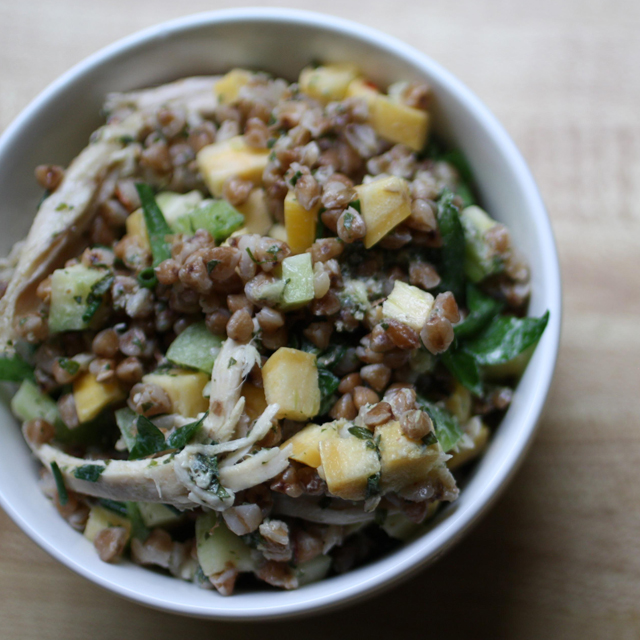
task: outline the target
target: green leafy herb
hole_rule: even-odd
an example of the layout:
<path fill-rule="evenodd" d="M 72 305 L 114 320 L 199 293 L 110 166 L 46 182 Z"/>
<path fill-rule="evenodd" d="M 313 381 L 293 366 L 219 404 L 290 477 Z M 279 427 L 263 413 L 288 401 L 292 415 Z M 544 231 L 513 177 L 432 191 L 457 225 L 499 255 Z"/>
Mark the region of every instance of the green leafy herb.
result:
<path fill-rule="evenodd" d="M 167 440 L 168 447 L 172 449 L 183 449 L 194 436 L 203 423 L 209 412 L 207 412 L 198 420 L 178 428 L 171 434 Z"/>
<path fill-rule="evenodd" d="M 351 230 L 353 222 L 355 215 L 350 212 L 348 210 L 344 212 L 343 217 L 343 224 L 346 230 Z"/>
<path fill-rule="evenodd" d="M 105 508 L 126 517 L 128 516 L 127 503 L 119 502 L 107 499 L 99 499 L 99 504 Z"/>
<path fill-rule="evenodd" d="M 492 365 L 506 363 L 514 358 L 538 341 L 547 325 L 549 317 L 549 310 L 541 318 L 518 318 L 511 316 L 498 316 L 476 337 L 465 342 L 464 350 L 475 358 L 476 362 L 481 365 Z"/>
<path fill-rule="evenodd" d="M 349 433 L 355 437 L 361 440 L 373 440 L 373 433 L 368 429 L 364 427 L 353 426 L 348 429 Z"/>
<path fill-rule="evenodd" d="M 123 144 L 126 145 L 135 142 L 135 138 L 129 135 L 123 135 L 119 137 L 119 141 Z"/>
<path fill-rule="evenodd" d="M 228 362 L 228 364 L 227 368 L 230 368 L 236 364 L 237 364 L 237 360 L 235 358 L 231 357 Z"/>
<path fill-rule="evenodd" d="M 427 446 L 431 446 L 437 443 L 438 441 L 437 437 L 434 431 L 432 431 L 422 438 L 422 440 L 423 444 Z"/>
<path fill-rule="evenodd" d="M 133 460 L 143 458 L 163 451 L 167 449 L 167 444 L 163 434 L 149 419 L 141 415 L 137 419 L 137 433 L 134 446 L 131 448 L 129 459 Z"/>
<path fill-rule="evenodd" d="M 361 203 L 360 199 L 352 200 L 349 204 L 349 206 L 356 210 L 359 213 L 361 213 Z"/>
<path fill-rule="evenodd" d="M 318 368 L 319 367 L 332 370 L 336 367 L 346 354 L 347 348 L 346 346 L 337 344 L 332 344 L 317 357 Z"/>
<path fill-rule="evenodd" d="M 380 494 L 380 486 L 381 472 L 377 472 L 367 478 L 367 481 L 365 493 L 365 500 Z"/>
<path fill-rule="evenodd" d="M 35 380 L 33 368 L 22 358 L 17 354 L 0 357 L 0 380 L 3 381 L 20 382 L 26 379 Z"/>
<path fill-rule="evenodd" d="M 138 506 L 135 502 L 126 502 L 127 516 L 131 523 L 131 534 L 133 538 L 136 538 L 143 542 L 148 538 L 151 532 L 149 528 L 145 524 Z"/>
<path fill-rule="evenodd" d="M 213 260 L 208 261 L 206 265 L 208 275 L 209 274 L 210 275 L 216 267 L 220 264 L 220 260 L 213 259 Z"/>
<path fill-rule="evenodd" d="M 445 366 L 462 385 L 477 396 L 481 396 L 483 391 L 481 376 L 477 361 L 473 356 L 462 349 L 451 349 L 442 355 L 442 361 Z"/>
<path fill-rule="evenodd" d="M 429 414 L 433 422 L 437 439 L 445 452 L 449 451 L 455 446 L 462 436 L 462 430 L 456 417 L 448 411 L 418 396 L 418 406 Z"/>
<path fill-rule="evenodd" d="M 143 183 L 137 183 L 136 187 L 142 206 L 144 218 L 152 254 L 153 258 L 153 267 L 155 267 L 165 260 L 171 257 L 170 245 L 166 240 L 166 236 L 172 233 L 171 229 L 166 221 L 165 217 L 157 203 L 151 186 Z"/>
<path fill-rule="evenodd" d="M 466 338 L 475 334 L 496 316 L 500 313 L 504 306 L 504 304 L 487 295 L 483 294 L 475 285 L 468 283 L 466 289 L 466 303 L 469 310 L 469 313 L 465 319 L 454 327 L 454 330 L 456 338 Z"/>
<path fill-rule="evenodd" d="M 319 414 L 322 415 L 328 413 L 334 403 L 334 395 L 340 383 L 339 377 L 337 377 L 327 369 L 318 367 L 318 380 L 321 397 L 321 404 Z"/>
<path fill-rule="evenodd" d="M 76 361 L 69 359 L 65 357 L 58 358 L 58 365 L 65 371 L 70 375 L 76 375 L 80 368 L 80 364 Z"/>
<path fill-rule="evenodd" d="M 464 287 L 465 275 L 464 271 L 465 251 L 465 239 L 463 227 L 460 219 L 458 209 L 453 203 L 453 196 L 452 192 L 445 192 L 438 201 L 438 222 L 443 244 L 441 251 L 442 261 L 440 273 L 442 279 L 439 287 L 441 291 L 451 291 L 454 295 L 458 304 L 462 303 L 464 295 Z"/>
<path fill-rule="evenodd" d="M 58 501 L 61 506 L 65 506 L 68 501 L 68 493 L 64 481 L 63 477 L 57 462 L 53 461 L 51 464 L 51 468 L 55 481 L 57 489 L 58 495 Z"/>
<path fill-rule="evenodd" d="M 302 172 L 300 171 L 296 171 L 290 181 L 292 185 L 294 188 L 297 182 L 302 176 Z"/>
<path fill-rule="evenodd" d="M 109 271 L 104 277 L 92 286 L 86 300 L 86 305 L 87 305 L 82 317 L 83 322 L 87 323 L 90 322 L 102 303 L 104 296 L 110 289 L 114 281 L 114 275 Z"/>
<path fill-rule="evenodd" d="M 144 269 L 138 274 L 137 279 L 139 285 L 144 288 L 151 289 L 155 289 L 156 285 L 158 284 L 158 280 L 153 267 L 149 267 Z"/>
<path fill-rule="evenodd" d="M 106 466 L 101 465 L 97 465 L 87 464 L 76 468 L 74 472 L 74 477 L 78 479 L 87 481 L 92 482 L 97 482 L 99 478 L 106 468 Z"/>

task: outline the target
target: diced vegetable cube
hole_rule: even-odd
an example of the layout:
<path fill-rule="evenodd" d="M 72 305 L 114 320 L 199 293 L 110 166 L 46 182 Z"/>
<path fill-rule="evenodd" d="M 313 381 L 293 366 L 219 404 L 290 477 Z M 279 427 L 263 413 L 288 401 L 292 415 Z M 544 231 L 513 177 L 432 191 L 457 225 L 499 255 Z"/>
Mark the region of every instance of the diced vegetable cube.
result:
<path fill-rule="evenodd" d="M 314 278 L 311 254 L 307 253 L 286 257 L 282 264 L 282 278 L 285 283 L 283 294 L 283 302 L 282 307 L 286 310 L 292 310 L 303 306 L 314 299 Z"/>
<path fill-rule="evenodd" d="M 473 282 L 479 282 L 488 276 L 501 271 L 503 267 L 502 262 L 494 253 L 485 238 L 485 233 L 499 223 L 488 216 L 486 212 L 476 205 L 464 208 L 460 215 L 460 220 L 464 228 L 465 240 L 465 261 L 464 265 L 465 275 Z"/>
<path fill-rule="evenodd" d="M 224 183 L 227 178 L 236 177 L 251 181 L 257 185 L 261 185 L 263 172 L 267 164 L 269 151 L 254 149 L 245 143 L 243 136 L 236 136 L 225 141 L 214 143 L 203 148 L 197 153 L 197 163 L 204 180 L 211 193 L 217 197 L 221 197 Z"/>
<path fill-rule="evenodd" d="M 325 555 L 320 555 L 310 560 L 299 564 L 295 567 L 294 571 L 300 587 L 322 579 L 327 575 L 332 563 L 332 557 Z"/>
<path fill-rule="evenodd" d="M 169 361 L 180 366 L 197 369 L 211 375 L 214 363 L 223 341 L 222 337 L 211 333 L 203 321 L 189 326 L 172 342 L 167 351 L 166 356 Z"/>
<path fill-rule="evenodd" d="M 384 236 L 401 222 L 411 215 L 411 200 L 408 183 L 403 179 L 395 176 L 391 176 L 355 187 L 361 206 L 361 213 L 366 224 L 366 233 L 364 241 L 367 250 L 381 240 Z"/>
<path fill-rule="evenodd" d="M 123 407 L 115 412 L 116 422 L 128 451 L 131 451 L 135 445 L 136 441 L 136 430 L 133 429 L 139 415 L 133 411 L 128 407 Z"/>
<path fill-rule="evenodd" d="M 142 209 L 140 208 L 130 214 L 126 219 L 126 234 L 136 238 L 139 246 L 150 252 L 150 245 L 143 213 Z"/>
<path fill-rule="evenodd" d="M 224 240 L 244 224 L 244 216 L 225 200 L 204 200 L 201 205 L 187 214 L 180 217 L 173 222 L 172 227 L 176 232 L 192 235 L 199 229 L 203 229 L 209 232 L 218 243 Z"/>
<path fill-rule="evenodd" d="M 383 317 L 397 320 L 420 332 L 430 314 L 434 304 L 434 298 L 430 293 L 426 292 L 419 288 L 405 283 L 399 280 L 396 280 L 392 291 L 383 304 L 382 311 Z"/>
<path fill-rule="evenodd" d="M 291 443 L 293 451 L 289 458 L 297 461 L 314 468 L 318 468 L 322 464 L 319 446 L 321 441 L 338 437 L 338 429 L 344 424 L 343 420 L 319 425 L 312 424 L 308 425 L 294 435 L 281 445 L 281 449 Z"/>
<path fill-rule="evenodd" d="M 429 114 L 425 111 L 417 109 L 395 101 L 384 95 L 377 95 L 370 105 L 370 123 L 378 135 L 392 142 L 406 145 L 415 151 L 420 151 L 425 145 L 429 128 Z"/>
<path fill-rule="evenodd" d="M 83 318 L 88 309 L 88 297 L 92 291 L 92 287 L 104 278 L 109 273 L 103 270 L 85 267 L 82 263 L 72 266 L 54 270 L 51 279 L 51 299 L 49 317 L 49 328 L 52 333 L 85 329 L 89 327 L 91 318 L 87 319 Z"/>
<path fill-rule="evenodd" d="M 237 536 L 228 529 L 223 519 L 214 512 L 200 514 L 196 521 L 196 544 L 198 561 L 204 574 L 209 577 L 217 575 L 228 569 L 228 564 L 242 572 L 249 572 L 255 569 L 251 554 L 251 549 Z"/>
<path fill-rule="evenodd" d="M 427 513 L 422 523 L 416 523 L 410 520 L 402 513 L 389 514 L 382 525 L 382 529 L 391 537 L 399 540 L 406 541 L 410 540 L 419 533 L 424 530 L 422 524 L 433 516 L 440 504 L 437 500 L 428 504 Z"/>
<path fill-rule="evenodd" d="M 214 90 L 220 104 L 230 104 L 238 100 L 240 89 L 250 81 L 253 75 L 250 71 L 243 69 L 237 68 L 231 70 L 215 83 Z"/>
<path fill-rule="evenodd" d="M 300 74 L 299 80 L 300 90 L 323 104 L 333 101 L 339 101 L 345 98 L 349 85 L 359 74 L 357 67 L 349 63 L 338 63 L 324 66 L 304 68 Z"/>
<path fill-rule="evenodd" d="M 91 372 L 86 372 L 76 379 L 73 384 L 73 396 L 75 403 L 77 415 L 80 423 L 84 423 L 89 421 L 96 417 L 106 407 L 125 398 L 127 393 L 121 388 L 117 382 L 98 382 L 95 376 Z"/>
<path fill-rule="evenodd" d="M 365 500 L 369 479 L 380 472 L 380 463 L 375 448 L 371 446 L 371 441 L 350 436 L 345 438 L 331 438 L 323 440 L 319 443 L 319 447 L 322 465 L 329 492 L 333 495 L 348 500 Z"/>
<path fill-rule="evenodd" d="M 301 421 L 314 417 L 320 411 L 320 395 L 316 357 L 312 354 L 291 348 L 281 347 L 267 361 L 262 369 L 264 390 L 268 404 L 277 403 L 280 407 L 277 417 Z"/>
<path fill-rule="evenodd" d="M 172 508 L 166 505 L 159 503 L 152 503 L 138 502 L 137 505 L 143 521 L 146 526 L 150 528 L 172 524 L 176 523 L 182 519 L 182 514 L 176 511 Z"/>
<path fill-rule="evenodd" d="M 299 203 L 293 190 L 289 190 L 284 202 L 284 223 L 287 235 L 287 242 L 293 253 L 298 254 L 307 250 L 315 242 L 318 213 L 320 206 L 319 202 L 312 210 L 308 211 Z"/>
<path fill-rule="evenodd" d="M 267 236 L 279 240 L 283 242 L 287 242 L 288 240 L 287 232 L 285 226 L 279 223 L 275 223 L 269 230 Z"/>
<path fill-rule="evenodd" d="M 48 395 L 43 393 L 38 386 L 29 380 L 24 380 L 18 390 L 14 395 L 11 401 L 11 411 L 19 418 L 24 421 L 40 418 L 45 420 L 54 426 L 60 419 L 58 408 L 54 400 Z"/>
<path fill-rule="evenodd" d="M 370 107 L 380 93 L 376 87 L 362 78 L 356 78 L 350 82 L 347 90 L 346 97 L 355 97 L 364 99 Z"/>
<path fill-rule="evenodd" d="M 245 406 L 244 410 L 251 421 L 256 420 L 264 411 L 267 407 L 267 403 L 263 387 L 258 387 L 249 382 L 245 382 L 242 388 L 242 395 L 245 399 Z"/>
<path fill-rule="evenodd" d="M 201 372 L 193 372 L 181 370 L 174 370 L 167 373 L 152 373 L 143 377 L 143 382 L 156 384 L 164 389 L 171 400 L 174 412 L 186 417 L 195 417 L 208 409 L 208 401 L 203 395 L 204 388 L 210 377 Z"/>
<path fill-rule="evenodd" d="M 265 194 L 263 189 L 259 188 L 252 191 L 247 201 L 235 208 L 244 216 L 244 229 L 246 233 L 253 234 L 266 235 L 273 224 L 273 220 L 268 210 L 265 199 Z"/>
<path fill-rule="evenodd" d="M 122 527 L 126 529 L 129 535 L 131 535 L 131 523 L 129 519 L 99 505 L 94 505 L 91 508 L 84 532 L 84 537 L 93 542 L 98 534 L 103 530 L 112 527 Z"/>
<path fill-rule="evenodd" d="M 403 488 L 427 479 L 434 465 L 438 463 L 442 452 L 441 448 L 437 443 L 428 447 L 421 442 L 411 440 L 404 435 L 398 421 L 393 421 L 376 428 L 375 436 L 380 438 L 379 447 L 381 459 L 381 487 L 383 492 L 394 491 L 399 491 Z"/>

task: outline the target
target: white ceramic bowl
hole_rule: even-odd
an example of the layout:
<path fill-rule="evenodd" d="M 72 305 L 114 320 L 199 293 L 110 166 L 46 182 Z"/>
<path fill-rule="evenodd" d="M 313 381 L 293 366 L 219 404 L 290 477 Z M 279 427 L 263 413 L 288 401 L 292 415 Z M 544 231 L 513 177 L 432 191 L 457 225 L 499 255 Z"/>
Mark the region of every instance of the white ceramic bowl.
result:
<path fill-rule="evenodd" d="M 361 568 L 290 592 L 239 593 L 228 598 L 130 564 L 113 565 L 101 563 L 91 544 L 66 524 L 39 490 L 36 482 L 38 465 L 31 456 L 5 403 L 0 408 L 3 433 L 0 451 L 0 503 L 19 526 L 45 550 L 79 574 L 124 597 L 162 610 L 215 619 L 241 619 L 276 618 L 315 612 L 351 602 L 396 583 L 438 557 L 468 530 L 507 483 L 530 443 L 551 382 L 557 354 L 561 320 L 560 274 L 553 236 L 544 206 L 525 162 L 500 124 L 468 89 L 428 57 L 397 40 L 366 27 L 329 16 L 285 9 L 239 9 L 191 16 L 150 28 L 107 47 L 70 70 L 35 99 L 8 128 L 0 140 L 0 192 L 3 233 L 0 239 L 0 252 L 3 256 L 28 230 L 40 193 L 32 176 L 34 167 L 41 163 L 68 163 L 87 142 L 89 134 L 100 125 L 99 110 L 107 92 L 140 88 L 190 75 L 222 72 L 236 66 L 267 70 L 290 79 L 296 78 L 300 69 L 313 59 L 352 61 L 381 86 L 400 79 L 427 79 L 436 94 L 435 128 L 464 151 L 474 171 L 484 207 L 509 227 L 516 243 L 528 257 L 532 274 L 531 316 L 551 310 L 550 322 L 517 390 L 514 401 L 482 459 L 478 462 L 458 501 L 442 511 L 427 534 L 390 555 Z"/>

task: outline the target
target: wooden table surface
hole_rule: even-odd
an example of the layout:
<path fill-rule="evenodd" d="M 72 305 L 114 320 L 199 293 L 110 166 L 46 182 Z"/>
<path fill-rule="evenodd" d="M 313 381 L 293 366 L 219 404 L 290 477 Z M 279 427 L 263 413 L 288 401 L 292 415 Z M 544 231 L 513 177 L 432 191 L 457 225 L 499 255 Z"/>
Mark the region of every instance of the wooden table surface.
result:
<path fill-rule="evenodd" d="M 189 620 L 149 610 L 107 593 L 62 567 L 31 542 L 4 514 L 0 513 L 0 638 L 30 640 L 89 638 L 276 638 L 301 632 L 310 640 L 329 637 L 482 638 L 640 638 L 640 72 L 640 4 L 633 0 L 542 0 L 524 3 L 504 0 L 358 1 L 327 0 L 320 5 L 303 0 L 278 4 L 326 11 L 388 31 L 439 60 L 483 99 L 508 129 L 530 164 L 548 207 L 558 242 L 564 278 L 564 331 L 557 373 L 536 441 L 510 488 L 476 529 L 439 562 L 396 590 L 341 612 L 292 623 L 223 624 Z M 187 13 L 232 6 L 234 2 L 87 0 L 0 0 L 0 129 L 4 129 L 26 104 L 63 71 L 97 49 L 140 28 Z"/>

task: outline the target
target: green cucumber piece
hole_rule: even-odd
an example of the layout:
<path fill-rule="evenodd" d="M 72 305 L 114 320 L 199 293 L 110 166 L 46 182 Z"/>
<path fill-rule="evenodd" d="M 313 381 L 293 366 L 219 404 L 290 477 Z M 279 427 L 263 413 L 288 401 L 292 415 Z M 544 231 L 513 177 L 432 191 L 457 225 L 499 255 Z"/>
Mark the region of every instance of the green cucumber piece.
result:
<path fill-rule="evenodd" d="M 134 431 L 134 425 L 139 415 L 127 407 L 115 411 L 115 416 L 116 422 L 128 451 L 131 451 L 135 444 L 136 440 L 136 434 Z"/>
<path fill-rule="evenodd" d="M 61 422 L 57 404 L 51 397 L 41 391 L 36 384 L 28 380 L 24 380 L 20 387 L 11 400 L 11 410 L 20 420 L 25 421 L 36 419 L 43 419 L 53 425 Z"/>
<path fill-rule="evenodd" d="M 152 528 L 176 523 L 181 520 L 182 514 L 174 510 L 169 506 L 159 503 L 152 503 L 138 502 L 137 504 L 142 520 L 147 527 Z"/>
<path fill-rule="evenodd" d="M 190 213 L 197 208 L 203 202 L 203 196 L 197 189 L 184 194 L 167 191 L 156 194 L 156 202 L 160 208 L 169 226 L 173 226 L 173 223 L 179 218 Z"/>
<path fill-rule="evenodd" d="M 205 200 L 194 210 L 177 218 L 171 225 L 176 232 L 192 235 L 199 229 L 206 229 L 217 242 L 223 241 L 244 224 L 244 216 L 225 200 Z"/>
<path fill-rule="evenodd" d="M 477 206 L 471 206 L 464 209 L 460 215 L 460 219 L 464 230 L 465 238 L 465 255 L 464 268 L 465 274 L 472 282 L 477 283 L 489 276 L 502 271 L 503 265 L 499 257 L 495 256 L 485 239 L 485 233 L 497 224 L 484 210 Z"/>
<path fill-rule="evenodd" d="M 311 254 L 307 253 L 287 257 L 282 264 L 282 278 L 285 283 L 283 294 L 283 301 L 282 305 L 283 309 L 288 310 L 299 308 L 314 300 L 314 281 Z"/>
<path fill-rule="evenodd" d="M 90 297 L 93 287 L 109 273 L 102 270 L 92 269 L 79 264 L 70 267 L 55 270 L 51 279 L 51 300 L 49 318 L 49 330 L 53 333 L 85 329 L 89 327 L 92 318 L 85 319 L 91 301 Z"/>
<path fill-rule="evenodd" d="M 298 580 L 298 585 L 303 586 L 310 583 L 318 581 L 325 578 L 330 569 L 332 562 L 332 557 L 324 555 L 320 555 L 310 560 L 300 564 L 293 570 Z"/>
<path fill-rule="evenodd" d="M 174 364 L 185 367 L 197 369 L 211 375 L 215 360 L 222 346 L 223 338 L 210 332 L 203 321 L 191 325 L 180 334 L 171 344 L 166 354 L 167 359 Z"/>
<path fill-rule="evenodd" d="M 197 517 L 196 524 L 197 558 L 204 574 L 209 577 L 220 573 L 226 569 L 228 562 L 241 572 L 250 572 L 256 568 L 251 555 L 251 549 L 237 536 L 228 529 L 222 518 L 217 516 L 215 512 L 208 512 Z"/>

